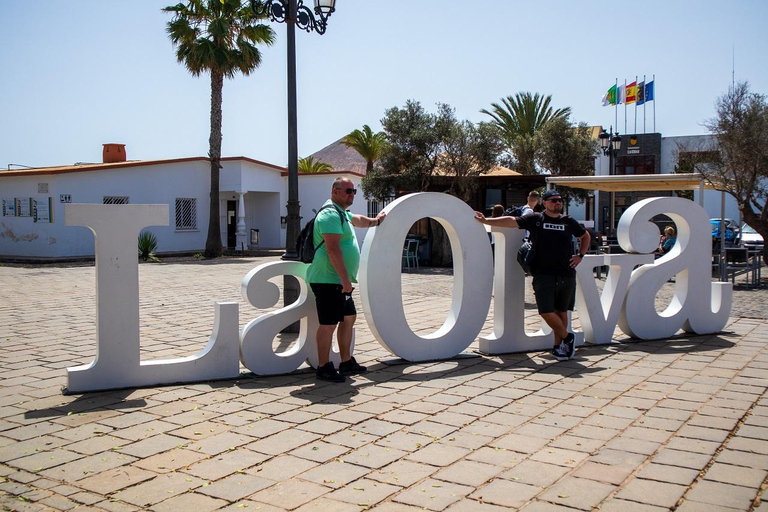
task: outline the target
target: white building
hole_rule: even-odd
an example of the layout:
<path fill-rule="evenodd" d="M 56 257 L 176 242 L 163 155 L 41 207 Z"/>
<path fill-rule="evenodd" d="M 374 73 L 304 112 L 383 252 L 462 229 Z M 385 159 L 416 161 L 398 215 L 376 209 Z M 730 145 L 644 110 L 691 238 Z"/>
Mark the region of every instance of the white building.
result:
<path fill-rule="evenodd" d="M 616 158 L 615 175 L 674 174 L 682 158 L 711 151 L 717 139 L 712 135 L 662 137 L 660 133 L 631 135 L 622 134 L 621 148 Z M 593 196 L 586 204 L 570 206 L 569 213 L 578 220 L 595 221 L 596 230 L 607 233 L 609 227 L 610 201 L 608 193 L 595 191 Z M 732 196 L 713 190 L 705 190 L 703 205 L 711 218 L 719 218 L 724 204 L 725 217 L 739 221 L 739 213 L 736 201 Z M 615 223 L 630 205 L 645 198 L 672 194 L 655 191 L 639 191 L 635 192 L 616 192 L 615 197 Z M 607 176 L 611 174 L 609 157 L 601 153 L 595 160 L 595 176 Z M 699 192 L 695 190 L 693 200 L 699 203 Z"/>
<path fill-rule="evenodd" d="M 115 204 L 168 204 L 170 212 L 169 225 L 145 228 L 158 236 L 157 254 L 202 252 L 205 245 L 209 215 L 210 163 L 207 158 L 195 157 L 168 160 L 124 161 L 84 164 L 55 167 L 0 171 L 0 197 L 2 208 L 0 219 L 0 259 L 56 259 L 89 257 L 94 255 L 93 233 L 87 227 L 64 226 L 64 207 L 66 203 Z M 283 249 L 286 242 L 287 169 L 246 157 L 224 157 L 221 162 L 219 205 L 222 246 L 235 250 Z M 299 174 L 299 191 L 303 225 L 329 197 L 333 179 L 342 174 L 350 178 L 358 189 L 362 176 L 357 173 Z M 350 210 L 354 213 L 366 214 L 366 205 L 361 194 Z M 360 241 L 364 235 L 362 231 L 357 234 Z"/>

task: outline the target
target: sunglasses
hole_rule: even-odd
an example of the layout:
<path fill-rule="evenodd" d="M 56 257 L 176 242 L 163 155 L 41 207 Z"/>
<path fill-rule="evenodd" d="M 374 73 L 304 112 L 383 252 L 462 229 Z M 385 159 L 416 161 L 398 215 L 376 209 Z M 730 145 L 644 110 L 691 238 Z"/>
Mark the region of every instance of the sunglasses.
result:
<path fill-rule="evenodd" d="M 548 200 L 554 203 L 562 203 L 563 201 L 563 199 L 561 198 L 550 198 Z"/>
<path fill-rule="evenodd" d="M 339 190 L 343 190 L 346 194 L 356 195 L 357 191 L 357 189 L 353 188 L 349 188 L 343 189 L 339 188 Z"/>

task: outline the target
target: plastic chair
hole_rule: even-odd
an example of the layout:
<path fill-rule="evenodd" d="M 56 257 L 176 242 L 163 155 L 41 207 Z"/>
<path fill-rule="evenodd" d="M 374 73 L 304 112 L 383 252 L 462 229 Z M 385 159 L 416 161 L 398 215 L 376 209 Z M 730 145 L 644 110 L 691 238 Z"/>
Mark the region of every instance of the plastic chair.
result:
<path fill-rule="evenodd" d="M 415 239 L 406 239 L 403 249 L 402 262 L 402 266 L 404 270 L 406 269 L 410 272 L 412 267 L 418 268 L 418 259 L 417 254 L 419 241 Z"/>

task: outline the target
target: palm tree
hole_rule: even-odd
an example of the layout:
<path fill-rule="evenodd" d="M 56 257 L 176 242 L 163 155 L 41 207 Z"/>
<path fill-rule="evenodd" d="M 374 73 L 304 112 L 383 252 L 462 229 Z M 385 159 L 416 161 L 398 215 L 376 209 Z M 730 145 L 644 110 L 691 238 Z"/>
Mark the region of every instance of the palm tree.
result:
<path fill-rule="evenodd" d="M 523 92 L 502 99 L 502 104 L 492 103 L 492 112 L 482 108 L 481 112 L 490 116 L 493 120 L 493 124 L 499 128 L 505 141 L 517 160 L 517 170 L 523 174 L 536 174 L 535 160 L 539 145 L 538 134 L 548 122 L 557 118 L 567 118 L 570 114 L 570 107 L 555 110 L 550 106 L 551 100 L 551 95 L 544 97 L 538 93 Z"/>
<path fill-rule="evenodd" d="M 330 172 L 334 170 L 333 166 L 327 163 L 318 160 L 314 160 L 313 156 L 307 156 L 309 157 L 302 158 L 298 160 L 298 171 L 304 173 L 319 173 Z"/>
<path fill-rule="evenodd" d="M 211 167 L 210 210 L 208 232 L 204 255 L 210 259 L 222 255 L 221 231 L 219 221 L 219 180 L 222 133 L 222 95 L 224 78 L 233 78 L 238 71 L 247 76 L 261 64 L 262 57 L 255 45 L 260 44 L 271 45 L 274 41 L 274 33 L 270 27 L 258 23 L 258 19 L 251 10 L 250 3 L 241 6 L 241 0 L 189 0 L 172 6 L 164 7 L 163 11 L 174 13 L 174 17 L 167 25 L 167 31 L 176 51 L 177 58 L 194 77 L 209 71 L 211 78 L 211 98 L 209 152 Z"/>
<path fill-rule="evenodd" d="M 364 125 L 362 131 L 357 129 L 353 131 L 343 138 L 341 143 L 357 151 L 366 161 L 366 174 L 372 171 L 374 162 L 381 156 L 382 151 L 386 144 L 386 135 L 382 132 L 373 133 L 369 125 Z"/>

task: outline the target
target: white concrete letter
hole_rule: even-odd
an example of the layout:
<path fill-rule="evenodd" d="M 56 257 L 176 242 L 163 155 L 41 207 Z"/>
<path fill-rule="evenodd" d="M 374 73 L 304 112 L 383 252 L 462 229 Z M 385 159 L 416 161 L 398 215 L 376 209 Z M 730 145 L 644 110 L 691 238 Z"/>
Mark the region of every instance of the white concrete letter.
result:
<path fill-rule="evenodd" d="M 360 276 L 361 299 L 371 331 L 380 343 L 392 353 L 408 361 L 422 361 L 448 358 L 457 355 L 472 343 L 482 328 L 489 309 L 492 286 L 491 249 L 485 229 L 475 220 L 472 209 L 464 202 L 450 195 L 435 193 L 417 193 L 400 197 L 386 208 L 388 216 L 381 226 L 369 230 L 364 240 Z M 445 323 L 435 332 L 426 336 L 417 336 L 408 325 L 403 308 L 401 274 L 403 244 L 410 227 L 417 219 L 429 217 L 439 221 L 449 236 L 453 258 L 454 287 L 451 307 Z"/>
<path fill-rule="evenodd" d="M 712 283 L 711 278 L 711 233 L 707 214 L 702 207 L 686 199 L 670 197 L 647 199 L 634 204 L 621 216 L 617 234 L 620 245 L 628 252 L 650 253 L 658 246 L 659 228 L 650 221 L 656 215 L 665 214 L 673 220 L 677 227 L 677 241 L 671 251 L 651 264 L 642 266 L 633 272 L 618 323 L 624 333 L 635 338 L 654 339 L 669 337 L 681 329 L 699 334 L 719 332 L 727 322 L 731 307 L 732 287 L 731 283 Z M 660 313 L 655 310 L 655 298 L 658 291 L 672 276 L 676 276 L 674 296 L 668 307 Z"/>
<path fill-rule="evenodd" d="M 280 300 L 280 291 L 277 285 L 268 280 L 286 275 L 292 275 L 298 279 L 300 286 L 300 293 L 297 301 L 283 308 L 263 315 L 249 322 L 243 329 L 241 336 L 240 356 L 244 365 L 256 375 L 272 375 L 288 373 L 296 369 L 307 360 L 311 366 L 317 367 L 318 359 L 316 340 L 318 322 L 314 295 L 305 280 L 308 265 L 297 261 L 282 261 L 263 264 L 250 271 L 242 282 L 242 297 L 255 307 L 263 309 L 273 307 Z M 273 340 L 281 330 L 300 320 L 300 331 L 294 345 L 288 350 L 278 354 L 273 351 Z M 334 347 L 331 352 L 330 359 L 337 368 L 340 361 L 338 349 L 334 341 Z M 354 329 L 351 347 L 354 348 Z"/>
<path fill-rule="evenodd" d="M 237 347 L 238 303 L 217 303 L 214 332 L 206 346 L 195 355 L 183 358 L 140 362 L 138 262 L 136 241 L 141 228 L 151 225 L 168 225 L 169 205 L 125 205 L 69 204 L 65 206 L 65 225 L 87 226 L 94 232 L 96 269 L 97 345 L 95 360 L 91 364 L 68 368 L 67 392 L 79 392 L 238 377 Z"/>

